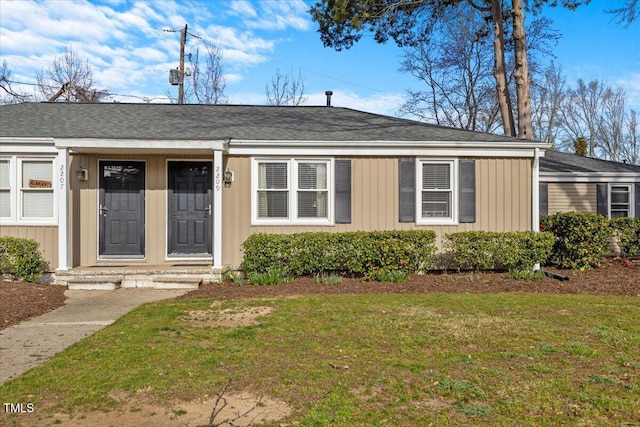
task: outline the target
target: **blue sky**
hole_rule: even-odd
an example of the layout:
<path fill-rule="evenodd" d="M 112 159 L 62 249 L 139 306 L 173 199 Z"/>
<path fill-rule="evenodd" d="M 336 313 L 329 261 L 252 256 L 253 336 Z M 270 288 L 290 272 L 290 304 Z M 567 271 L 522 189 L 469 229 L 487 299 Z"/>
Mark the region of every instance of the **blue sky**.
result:
<path fill-rule="evenodd" d="M 28 85 L 12 84 L 31 94 L 36 71 L 46 68 L 69 45 L 92 66 L 96 87 L 109 89 L 119 102 L 167 102 L 166 93 L 177 96 L 177 88 L 168 84 L 168 70 L 177 67 L 179 58 L 179 33 L 163 31 L 169 29 L 178 30 L 188 23 L 189 32 L 220 45 L 224 58 L 227 96 L 232 104 L 266 104 L 265 88 L 278 68 L 284 73 L 301 71 L 304 77 L 306 105 L 324 105 L 326 89 L 334 91 L 333 104 L 394 116 L 404 100 L 406 88 L 419 89 L 418 82 L 408 75 L 398 72 L 400 50 L 392 44 L 380 45 L 366 36 L 350 50 L 339 52 L 324 47 L 307 12 L 313 0 L 278 0 L 142 1 L 108 0 L 101 1 L 51 0 L 44 1 L 2 0 L 0 4 L 0 61 L 6 60 L 12 72 L 12 79 Z M 555 61 L 562 66 L 570 84 L 581 78 L 588 81 L 595 79 L 605 80 L 612 86 L 625 86 L 630 107 L 640 110 L 640 21 L 626 29 L 614 23 L 612 15 L 603 12 L 620 5 L 624 0 L 592 0 L 591 4 L 574 12 L 554 8 L 545 12 L 563 36 L 555 51 Z M 199 39 L 188 37 L 186 52 L 195 52 Z"/>

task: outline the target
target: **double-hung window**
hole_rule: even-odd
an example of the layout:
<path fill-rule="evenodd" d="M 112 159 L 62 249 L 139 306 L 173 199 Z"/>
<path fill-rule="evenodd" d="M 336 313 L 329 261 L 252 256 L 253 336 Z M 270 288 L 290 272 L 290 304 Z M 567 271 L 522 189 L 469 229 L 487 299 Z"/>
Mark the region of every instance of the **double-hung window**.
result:
<path fill-rule="evenodd" d="M 456 223 L 457 216 L 456 195 L 455 189 L 456 185 L 456 160 L 420 160 L 416 163 L 418 167 L 416 176 L 418 192 L 417 193 L 418 201 L 417 205 L 418 211 L 417 213 L 418 223 L 429 224 L 437 223 L 441 224 L 450 223 Z"/>
<path fill-rule="evenodd" d="M 610 218 L 625 217 L 629 217 L 633 216 L 632 190 L 632 186 L 628 184 L 610 184 Z"/>
<path fill-rule="evenodd" d="M 10 219 L 12 216 L 11 189 L 10 168 L 10 159 L 0 159 L 0 218 L 5 219 Z"/>
<path fill-rule="evenodd" d="M 331 212 L 332 196 L 331 192 L 332 160 L 328 159 L 254 159 L 252 167 L 252 183 L 253 187 L 252 198 L 252 223 L 257 224 L 332 224 L 333 218 Z"/>
<path fill-rule="evenodd" d="M 55 195 L 53 183 L 54 158 L 25 158 L 17 156 L 0 158 L 0 218 L 3 224 L 23 224 L 27 225 L 40 224 L 54 224 L 56 219 L 55 208 Z"/>

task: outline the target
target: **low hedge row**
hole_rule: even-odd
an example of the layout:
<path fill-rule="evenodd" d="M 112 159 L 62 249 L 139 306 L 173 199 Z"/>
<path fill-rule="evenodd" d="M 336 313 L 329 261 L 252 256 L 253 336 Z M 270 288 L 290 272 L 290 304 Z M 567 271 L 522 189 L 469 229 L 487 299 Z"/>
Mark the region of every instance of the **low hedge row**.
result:
<path fill-rule="evenodd" d="M 347 232 L 341 233 L 309 232 L 290 234 L 271 234 L 257 233 L 250 236 L 242 245 L 244 253 L 243 270 L 246 275 L 278 271 L 284 276 L 304 276 L 335 272 L 348 276 L 358 277 L 388 273 L 398 271 L 409 273 L 427 270 L 432 267 L 435 250 L 435 233 L 430 230 L 409 230 L 399 231 Z"/>
<path fill-rule="evenodd" d="M 14 278 L 29 281 L 37 281 L 47 269 L 47 264 L 39 250 L 39 246 L 37 242 L 31 239 L 0 236 L 0 273 L 4 275 L 9 275 Z"/>
<path fill-rule="evenodd" d="M 449 262 L 447 268 L 451 269 L 474 270 L 526 270 L 531 271 L 536 264 L 545 262 L 551 253 L 554 242 L 553 234 L 546 232 L 536 233 L 531 231 L 515 232 L 461 232 L 446 235 L 445 247 L 447 251 L 445 255 Z"/>
<path fill-rule="evenodd" d="M 407 231 L 387 231 L 332 233 L 326 232 L 283 234 L 254 233 L 243 243 L 244 259 L 242 267 L 246 276 L 253 274 L 276 273 L 283 277 L 318 275 L 329 273 L 337 273 L 348 276 L 377 279 L 429 270 L 434 266 L 435 242 L 435 232 L 428 230 L 411 230 Z M 598 267 L 608 250 L 608 238 L 614 234 L 625 256 L 640 255 L 640 218 L 619 218 L 609 221 L 606 217 L 593 213 L 565 212 L 541 218 L 541 232 L 459 232 L 445 235 L 444 252 L 439 268 L 465 270 L 506 270 L 531 271 L 536 264 L 553 264 L 562 268 L 580 269 Z"/>
<path fill-rule="evenodd" d="M 372 279 L 390 277 L 395 272 L 409 274 L 430 269 L 434 266 L 435 242 L 435 232 L 428 230 L 370 232 L 273 234 L 255 233 L 243 243 L 244 258 L 243 269 L 246 276 L 277 272 L 283 276 L 303 276 L 333 273 L 357 277 L 367 276 Z M 519 232 L 504 233 L 490 232 L 463 232 L 446 235 L 449 262 L 444 268 L 472 270 L 504 269 L 531 270 L 535 264 L 544 262 L 550 254 L 554 239 L 550 233 Z"/>

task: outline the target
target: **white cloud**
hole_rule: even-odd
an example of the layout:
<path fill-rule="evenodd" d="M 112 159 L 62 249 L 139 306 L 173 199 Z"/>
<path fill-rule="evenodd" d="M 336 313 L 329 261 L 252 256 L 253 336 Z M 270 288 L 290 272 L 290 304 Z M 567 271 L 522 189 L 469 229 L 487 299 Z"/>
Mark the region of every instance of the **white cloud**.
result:
<path fill-rule="evenodd" d="M 255 18 L 259 16 L 249 1 L 245 0 L 236 0 L 231 3 L 230 15 L 231 14 L 245 19 L 250 18 Z"/>

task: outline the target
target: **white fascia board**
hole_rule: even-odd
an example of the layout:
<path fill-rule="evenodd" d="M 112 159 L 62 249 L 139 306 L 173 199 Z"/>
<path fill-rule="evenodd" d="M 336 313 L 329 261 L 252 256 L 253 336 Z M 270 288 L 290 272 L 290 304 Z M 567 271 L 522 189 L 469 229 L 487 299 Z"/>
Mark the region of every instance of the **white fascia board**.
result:
<path fill-rule="evenodd" d="M 57 151 L 55 147 L 53 138 L 24 138 L 2 137 L 0 140 L 0 153 L 5 154 L 41 153 L 48 154 L 57 154 Z"/>
<path fill-rule="evenodd" d="M 540 172 L 540 182 L 550 182 L 555 183 L 559 182 L 574 183 L 601 183 L 618 182 L 623 183 L 636 182 L 640 182 L 640 173 L 602 172 L 597 173 L 571 172 L 562 173 L 564 172 Z"/>
<path fill-rule="evenodd" d="M 165 150 L 178 150 L 182 151 L 203 150 L 211 151 L 216 150 L 226 151 L 228 140 L 167 140 L 151 139 L 147 140 L 133 139 L 73 139 L 55 139 L 55 146 L 58 148 L 65 148 L 79 152 L 86 151 L 96 152 L 116 149 L 119 150 L 128 150 L 138 152 L 157 152 Z"/>
<path fill-rule="evenodd" d="M 549 148 L 548 144 L 525 142 L 467 142 L 445 141 L 282 141 L 238 140 L 232 139 L 229 144 L 228 155 L 279 155 L 348 156 L 426 156 L 487 157 L 534 157 L 534 150 L 538 147 L 543 157 L 545 149 Z"/>

